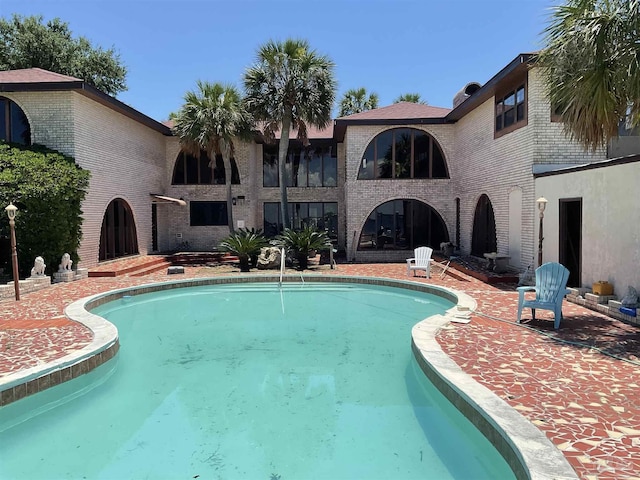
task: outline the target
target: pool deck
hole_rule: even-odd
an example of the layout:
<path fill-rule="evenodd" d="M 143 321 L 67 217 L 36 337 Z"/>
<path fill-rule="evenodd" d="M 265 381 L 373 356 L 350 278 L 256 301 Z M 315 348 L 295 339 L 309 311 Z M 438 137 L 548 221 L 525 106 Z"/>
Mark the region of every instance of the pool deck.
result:
<path fill-rule="evenodd" d="M 477 301 L 478 307 L 468 324 L 450 323 L 438 333 L 437 340 L 445 353 L 459 365 L 463 371 L 488 388 L 536 425 L 564 454 L 580 478 L 592 480 L 619 479 L 640 479 L 640 329 L 566 301 L 563 305 L 564 319 L 559 330 L 553 331 L 552 312 L 540 311 L 536 322 L 530 321 L 530 311 L 525 309 L 523 326 L 515 325 L 517 298 L 514 285 L 488 284 L 452 269 L 441 280 L 439 268 L 435 267 L 429 280 L 422 276 L 411 277 L 413 281 L 448 287 L 465 292 Z M 0 379 L 16 372 L 41 366 L 84 348 L 91 343 L 92 335 L 85 327 L 64 317 L 64 307 L 81 298 L 115 289 L 155 282 L 222 275 L 239 276 L 239 269 L 227 265 L 218 267 L 185 267 L 185 274 L 169 275 L 164 271 L 141 277 L 126 276 L 89 278 L 74 282 L 57 284 L 45 289 L 23 295 L 20 301 L 0 300 Z M 340 264 L 334 271 L 323 267 L 313 268 L 314 273 L 393 278 L 407 281 L 405 263 L 391 264 Z M 120 261 L 124 265 L 141 261 L 134 258 Z"/>

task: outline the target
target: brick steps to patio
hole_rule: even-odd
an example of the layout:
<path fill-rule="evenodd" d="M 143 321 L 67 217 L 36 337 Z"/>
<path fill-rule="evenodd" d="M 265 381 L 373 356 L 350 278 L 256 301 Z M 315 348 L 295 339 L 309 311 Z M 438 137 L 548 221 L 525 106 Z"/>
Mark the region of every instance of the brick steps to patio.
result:
<path fill-rule="evenodd" d="M 137 276 L 145 275 L 168 267 L 172 263 L 163 256 L 141 256 L 123 259 L 116 261 L 102 264 L 89 271 L 89 277 L 115 277 L 124 275 Z"/>

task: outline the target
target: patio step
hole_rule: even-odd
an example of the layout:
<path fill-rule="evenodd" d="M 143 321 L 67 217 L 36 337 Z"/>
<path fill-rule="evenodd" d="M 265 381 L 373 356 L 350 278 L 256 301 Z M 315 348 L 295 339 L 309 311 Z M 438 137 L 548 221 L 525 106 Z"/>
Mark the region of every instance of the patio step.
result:
<path fill-rule="evenodd" d="M 156 263 L 146 266 L 145 267 L 134 271 L 128 274 L 131 276 L 135 276 L 136 277 L 143 276 L 162 270 L 166 270 L 170 265 L 171 267 L 171 262 L 165 260 L 164 262 Z"/>
<path fill-rule="evenodd" d="M 100 265 L 94 269 L 90 270 L 88 276 L 91 277 L 115 277 L 124 275 L 139 276 L 154 272 L 168 267 L 171 263 L 165 256 L 149 256 L 147 257 L 137 257 L 129 259 L 124 259 Z"/>

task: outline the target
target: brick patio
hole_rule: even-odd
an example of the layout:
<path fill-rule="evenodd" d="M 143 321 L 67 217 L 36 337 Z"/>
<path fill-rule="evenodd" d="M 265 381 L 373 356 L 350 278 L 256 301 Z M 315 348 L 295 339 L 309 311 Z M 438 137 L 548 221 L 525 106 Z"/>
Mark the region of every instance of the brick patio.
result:
<path fill-rule="evenodd" d="M 436 266 L 430 279 L 415 276 L 414 281 L 431 283 L 463 291 L 476 299 L 478 306 L 470 324 L 451 324 L 439 333 L 438 340 L 445 352 L 467 373 L 494 392 L 542 430 L 565 455 L 580 477 L 586 479 L 640 479 L 640 407 L 638 403 L 640 364 L 640 329 L 575 304 L 564 302 L 564 319 L 559 331 L 554 331 L 551 313 L 543 311 L 536 323 L 525 319 L 523 327 L 515 324 L 517 297 L 514 285 L 500 284 L 489 285 L 458 271 L 449 270 L 442 280 Z M 141 277 L 123 275 L 110 278 L 90 278 L 68 283 L 61 283 L 23 296 L 21 301 L 0 300 L 0 377 L 55 360 L 90 343 L 92 335 L 85 327 L 66 319 L 62 311 L 71 302 L 83 297 L 113 289 L 159 281 L 220 275 L 238 275 L 239 269 L 227 265 L 218 267 L 186 267 L 184 275 L 166 275 L 166 270 Z M 316 266 L 315 273 L 386 277 L 406 280 L 406 264 L 340 264 L 336 270 Z M 122 267 L 141 262 L 140 257 L 121 261 Z M 525 310 L 525 318 L 530 319 L 530 312 Z"/>

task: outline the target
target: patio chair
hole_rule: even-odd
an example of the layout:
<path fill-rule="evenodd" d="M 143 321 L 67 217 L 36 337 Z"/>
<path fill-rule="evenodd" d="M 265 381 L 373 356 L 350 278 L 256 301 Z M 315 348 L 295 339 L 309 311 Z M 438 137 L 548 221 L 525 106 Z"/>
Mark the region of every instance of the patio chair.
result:
<path fill-rule="evenodd" d="M 549 310 L 554 312 L 554 328 L 558 330 L 562 317 L 562 304 L 564 297 L 569 291 L 566 287 L 569 276 L 569 270 L 559 263 L 549 262 L 538 267 L 535 271 L 535 286 L 524 286 L 516 288 L 519 294 L 518 304 L 517 321 L 520 324 L 522 311 L 526 307 L 531 308 L 533 321 L 535 319 L 535 309 L 542 309 Z M 525 300 L 525 292 L 535 291 L 535 299 Z"/>
<path fill-rule="evenodd" d="M 433 251 L 433 249 L 429 247 L 419 247 L 414 250 L 414 258 L 410 258 L 406 260 L 407 264 L 407 276 L 409 276 L 411 271 L 413 271 L 415 277 L 415 270 L 425 270 L 425 274 L 427 278 L 430 278 L 430 265 L 432 260 L 431 258 Z"/>

